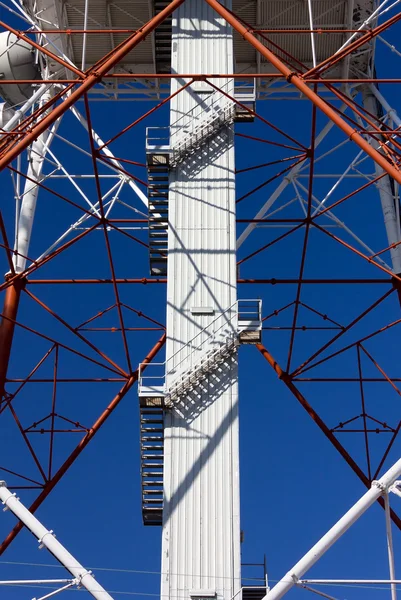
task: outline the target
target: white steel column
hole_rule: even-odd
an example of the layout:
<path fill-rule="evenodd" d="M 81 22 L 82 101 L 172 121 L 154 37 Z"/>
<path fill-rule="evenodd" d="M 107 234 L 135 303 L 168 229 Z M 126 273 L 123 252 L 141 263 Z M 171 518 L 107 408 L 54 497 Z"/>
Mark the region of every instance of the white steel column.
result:
<path fill-rule="evenodd" d="M 376 186 L 379 192 L 386 231 L 389 245 L 395 244 L 401 241 L 400 232 L 400 225 L 395 203 L 399 200 L 395 198 L 390 178 L 387 175 L 377 182 Z M 362 86 L 362 95 L 364 107 L 372 114 L 378 116 L 377 103 L 378 102 L 370 86 Z M 401 244 L 390 250 L 394 274 L 401 274 Z M 375 170 L 376 176 L 381 176 L 383 172 L 382 168 L 375 162 Z"/>
<path fill-rule="evenodd" d="M 29 248 L 40 185 L 34 182 L 40 182 L 42 177 L 42 171 L 44 162 L 48 147 L 52 141 L 54 128 L 58 126 L 56 122 L 52 130 L 47 130 L 34 140 L 28 151 L 28 163 L 27 176 L 22 197 L 21 207 L 19 217 L 15 249 L 20 254 L 16 254 L 13 259 L 16 272 L 20 272 L 24 271 L 29 253 Z M 42 102 L 45 103 L 52 97 L 49 91 L 43 93 Z"/>
<path fill-rule="evenodd" d="M 161 598 L 168 599 L 198 597 L 230 600 L 234 596 L 240 600 L 240 543 L 237 357 L 235 352 L 200 383 L 195 384 L 192 393 L 181 399 L 180 408 L 166 411 L 164 451 L 164 506 L 163 513 Z M 205 333 L 201 350 L 183 346 L 236 301 L 234 136 L 232 124 L 225 124 L 186 158 L 170 174 L 169 199 L 169 232 L 167 310 L 167 362 L 181 348 L 180 359 L 193 364 L 201 353 L 213 343 Z M 172 54 L 172 73 L 233 73 L 233 56 L 232 30 L 206 3 L 199 0 L 187 0 L 173 15 Z M 183 137 L 189 144 L 202 135 L 202 123 L 213 121 L 213 111 L 233 108 L 226 98 L 202 82 L 197 82 L 171 101 L 171 124 L 172 144 Z M 233 80 L 215 79 L 214 83 L 233 95 Z M 172 80 L 172 92 L 183 85 L 184 81 Z M 231 9 L 231 0 L 222 3 Z M 226 319 L 233 319 L 229 310 Z"/>

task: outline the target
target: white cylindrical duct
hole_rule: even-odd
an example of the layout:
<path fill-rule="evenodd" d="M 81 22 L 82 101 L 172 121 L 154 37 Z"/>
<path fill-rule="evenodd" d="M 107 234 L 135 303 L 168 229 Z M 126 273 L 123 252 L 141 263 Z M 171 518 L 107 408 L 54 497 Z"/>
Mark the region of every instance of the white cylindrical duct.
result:
<path fill-rule="evenodd" d="M 66 549 L 55 537 L 52 532 L 46 529 L 38 520 L 20 501 L 15 495 L 8 490 L 4 481 L 0 481 L 0 500 L 36 537 L 41 545 L 47 548 L 60 563 L 78 580 L 79 584 L 86 588 L 96 600 L 114 600 L 94 578 L 89 571 L 84 568 Z"/>
<path fill-rule="evenodd" d="M 11 105 L 19 104 L 23 102 L 32 95 L 32 83 L 1 84 L 1 80 L 40 80 L 40 73 L 37 65 L 35 61 L 35 53 L 34 49 L 29 43 L 19 39 L 15 34 L 4 30 L 0 35 L 0 95 Z"/>

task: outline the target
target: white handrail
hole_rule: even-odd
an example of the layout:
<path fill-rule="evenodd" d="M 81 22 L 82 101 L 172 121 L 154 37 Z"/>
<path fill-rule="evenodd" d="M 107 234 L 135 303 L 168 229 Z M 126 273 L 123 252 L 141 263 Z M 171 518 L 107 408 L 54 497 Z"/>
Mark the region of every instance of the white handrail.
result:
<path fill-rule="evenodd" d="M 260 320 L 261 312 L 261 299 L 239 299 L 215 317 L 207 326 L 202 329 L 194 336 L 182 346 L 164 362 L 152 363 L 140 363 L 139 368 L 139 385 L 140 387 L 144 379 L 164 380 L 169 375 L 175 373 L 179 378 L 179 368 L 182 363 L 188 361 L 196 351 L 201 349 L 204 344 L 209 341 L 211 336 L 215 336 L 226 325 L 232 324 L 233 320 L 239 316 L 239 307 L 240 303 L 253 303 L 257 302 L 258 306 L 257 313 L 257 320 Z M 217 329 L 213 330 L 209 337 L 205 340 L 197 347 L 192 349 L 191 353 L 186 355 L 176 364 L 170 370 L 167 365 L 176 358 L 178 354 L 182 352 L 194 343 L 194 341 L 209 330 L 230 311 L 235 307 L 238 308 L 229 319 L 225 319 Z M 146 375 L 142 376 L 142 369 L 145 365 L 148 367 L 164 367 L 164 374 L 158 376 Z M 236 335 L 237 328 L 232 328 L 233 336 Z M 256 315 L 254 311 L 248 311 L 246 314 Z M 244 315 L 244 310 L 240 312 Z"/>

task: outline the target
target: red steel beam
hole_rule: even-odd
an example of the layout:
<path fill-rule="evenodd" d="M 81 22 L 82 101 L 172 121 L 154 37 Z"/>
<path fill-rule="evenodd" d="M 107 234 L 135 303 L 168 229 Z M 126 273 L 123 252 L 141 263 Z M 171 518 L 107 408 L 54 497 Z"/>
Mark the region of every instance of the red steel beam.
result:
<path fill-rule="evenodd" d="M 73 105 L 80 99 L 97 83 L 117 64 L 143 40 L 184 2 L 184 0 L 172 0 L 163 10 L 151 19 L 133 35 L 112 55 L 101 65 L 96 70 L 92 70 L 85 78 L 81 85 L 67 97 L 61 104 L 57 106 L 39 122 L 31 128 L 30 132 L 26 134 L 24 138 L 6 151 L 0 160 L 0 172 L 6 167 L 38 137 L 42 133 L 46 130 Z"/>
<path fill-rule="evenodd" d="M 305 397 L 298 389 L 293 382 L 289 374 L 282 370 L 282 369 L 269 352 L 262 344 L 255 345 L 259 351 L 276 373 L 280 380 L 282 380 L 287 387 L 327 438 L 367 488 L 370 489 L 372 483 L 369 479 L 343 446 L 316 411 L 314 410 Z M 391 518 L 396 526 L 401 530 L 401 518 L 393 511 L 391 511 Z M 381 497 L 378 501 L 384 509 L 384 502 Z"/>
<path fill-rule="evenodd" d="M 287 81 L 291 83 L 310 100 L 354 142 L 380 166 L 385 171 L 399 183 L 401 184 L 401 173 L 398 169 L 391 165 L 385 157 L 376 150 L 339 115 L 316 93 L 312 90 L 298 74 L 292 71 L 272 52 L 266 47 L 251 33 L 241 24 L 239 20 L 216 0 L 204 0 L 223 18 L 247 41 L 267 60 L 281 73 L 286 77 Z"/>
<path fill-rule="evenodd" d="M 50 51 L 44 46 L 37 43 L 31 38 L 27 36 L 22 32 L 15 29 L 2 21 L 0 21 L 0 26 L 28 44 L 38 51 L 44 54 L 70 71 L 75 73 L 79 77 L 83 78 L 84 74 L 81 70 L 77 69 L 74 65 L 67 62 L 61 58 L 57 55 Z M 36 80 L 37 85 L 41 80 Z"/>
<path fill-rule="evenodd" d="M 323 69 L 326 70 L 330 68 L 347 56 L 358 49 L 365 44 L 373 39 L 401 19 L 401 13 L 398 13 L 383 23 L 372 29 L 360 38 L 349 44 L 343 49 L 325 60 L 315 67 L 309 70 L 304 76 L 308 77 L 312 75 L 320 75 Z"/>
<path fill-rule="evenodd" d="M 321 279 L 303 279 L 301 283 L 314 285 L 321 284 L 369 284 L 380 284 L 393 285 L 392 278 L 375 278 L 353 279 L 338 278 L 328 279 L 319 278 Z M 95 284 L 112 284 L 112 279 L 29 279 L 27 282 L 28 285 L 48 285 L 59 284 L 63 285 L 76 284 L 90 285 Z M 286 279 L 276 278 L 270 278 L 266 279 L 260 278 L 237 278 L 237 284 L 266 284 L 275 285 L 288 284 L 293 285 L 299 283 L 299 278 L 293 278 Z M 121 284 L 140 284 L 144 285 L 151 284 L 167 284 L 167 278 L 156 278 L 152 279 L 148 278 L 116 278 L 116 283 Z"/>
<path fill-rule="evenodd" d="M 273 79 L 284 80 L 283 74 L 267 73 L 247 73 L 215 74 L 211 73 L 205 74 L 192 74 L 194 73 L 182 74 L 148 73 L 115 73 L 106 75 L 101 79 L 127 79 L 131 80 L 140 79 L 192 79 L 196 81 L 208 79 L 228 78 L 239 79 Z M 305 82 L 311 84 L 316 83 L 320 84 L 333 83 L 343 84 L 344 83 L 384 83 L 401 83 L 401 78 L 320 78 L 308 78 Z M 37 85 L 39 83 L 55 84 L 53 83 L 81 85 L 84 80 L 80 79 L 45 79 L 41 80 L 27 79 L 19 79 L 15 80 L 2 80 L 1 85 L 30 84 Z"/>
<path fill-rule="evenodd" d="M 51 492 L 67 471 L 72 465 L 119 404 L 138 379 L 138 369 L 131 374 L 122 388 L 95 422 L 62 465 L 53 476 L 52 479 L 46 482 L 42 491 L 29 508 L 33 514 Z M 2 555 L 24 526 L 19 521 L 0 546 L 0 555 Z M 145 358 L 143 362 L 147 363 L 151 362 L 165 343 L 166 336 L 164 334 Z"/>
<path fill-rule="evenodd" d="M 14 334 L 15 324 L 21 292 L 26 282 L 23 279 L 17 280 L 11 286 L 6 289 L 1 323 L 0 328 L 0 402 L 3 397 L 5 392 L 4 388 L 11 351 L 13 335 Z"/>

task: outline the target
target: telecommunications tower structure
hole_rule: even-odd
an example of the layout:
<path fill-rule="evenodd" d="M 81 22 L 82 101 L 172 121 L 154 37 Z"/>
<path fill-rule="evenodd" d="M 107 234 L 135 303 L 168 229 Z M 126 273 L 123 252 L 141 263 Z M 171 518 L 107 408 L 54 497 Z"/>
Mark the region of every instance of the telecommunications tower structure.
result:
<path fill-rule="evenodd" d="M 135 383 L 139 397 L 140 489 L 143 524 L 162 527 L 161 598 L 166 599 L 219 600 L 281 598 L 294 584 L 311 589 L 303 574 L 376 500 L 384 507 L 387 538 L 392 600 L 397 596 L 391 523 L 401 529 L 401 518 L 390 508 L 389 495 L 400 496 L 399 436 L 401 413 L 391 396 L 401 396 L 399 365 L 391 349 L 396 342 L 401 300 L 400 119 L 392 105 L 399 80 L 391 73 L 401 54 L 396 41 L 401 29 L 400 0 L 73 0 L 4 0 L 0 36 L 0 167 L 5 188 L 0 223 L 4 283 L 0 287 L 3 303 L 0 333 L 0 432 L 7 441 L 7 455 L 0 467 L 0 498 L 32 532 L 52 536 L 31 514 L 36 512 L 120 404 L 132 397 Z M 244 410 L 255 410 L 253 388 L 261 362 L 273 371 L 369 491 L 273 589 L 269 589 L 265 570 L 257 586 L 242 585 L 241 557 L 238 361 L 241 345 L 249 345 Z M 64 588 L 94 585 L 90 574 L 78 562 Z M 10 495 L 8 487 L 32 495 L 29 511 Z M 23 527 L 18 521 L 0 547 L 4 553 Z M 94 397 L 104 404 L 100 413 L 92 413 L 84 401 Z M 372 403 L 373 387 L 380 383 L 380 403 Z M 28 457 L 11 447 L 17 437 Z M 60 557 L 69 555 L 50 538 Z M 257 473 L 266 468 L 261 455 Z M 99 585 L 97 599 L 107 594 Z"/>

